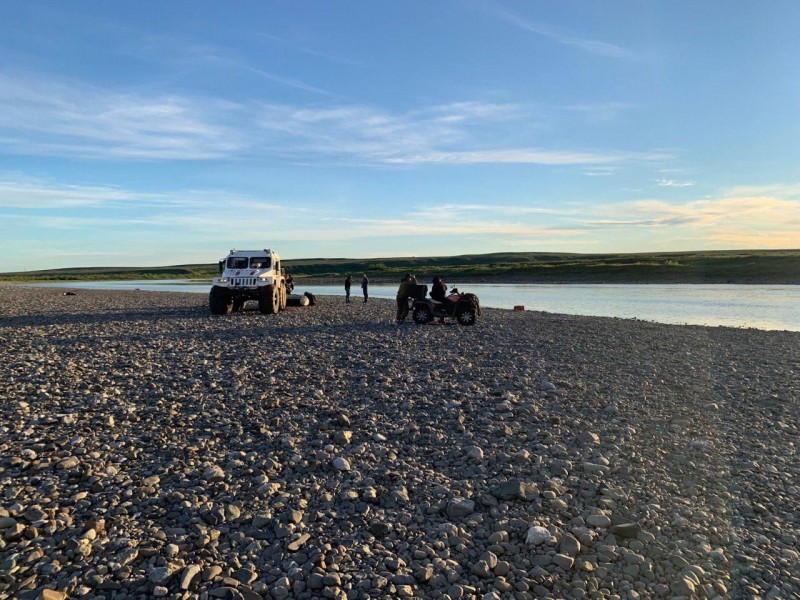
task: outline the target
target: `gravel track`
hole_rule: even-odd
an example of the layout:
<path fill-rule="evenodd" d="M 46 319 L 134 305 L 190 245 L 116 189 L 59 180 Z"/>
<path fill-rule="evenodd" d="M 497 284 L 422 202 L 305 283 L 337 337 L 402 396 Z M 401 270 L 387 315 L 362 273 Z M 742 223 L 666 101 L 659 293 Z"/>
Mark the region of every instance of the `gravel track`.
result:
<path fill-rule="evenodd" d="M 0 598 L 484 598 L 788 598 L 800 595 L 800 333 L 666 325 L 638 321 L 485 309 L 476 326 L 393 324 L 393 301 L 345 304 L 341 298 L 324 297 L 318 306 L 267 316 L 253 311 L 212 318 L 203 295 L 159 292 L 113 292 L 0 286 Z"/>

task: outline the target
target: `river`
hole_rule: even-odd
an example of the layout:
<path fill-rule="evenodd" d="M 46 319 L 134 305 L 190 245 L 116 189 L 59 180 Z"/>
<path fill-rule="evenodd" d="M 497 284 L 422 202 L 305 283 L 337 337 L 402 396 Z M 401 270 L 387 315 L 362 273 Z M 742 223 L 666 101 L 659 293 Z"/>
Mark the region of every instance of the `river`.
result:
<path fill-rule="evenodd" d="M 800 286 L 792 285 L 600 284 L 561 284 L 557 285 L 535 284 L 455 284 L 463 291 L 469 291 L 479 295 L 482 307 L 511 308 L 521 304 L 525 309 L 565 314 L 630 318 L 672 324 L 692 324 L 716 326 L 750 327 L 759 329 L 800 331 Z M 149 280 L 139 281 L 62 282 L 32 285 L 58 286 L 74 288 L 173 291 L 208 293 L 210 286 L 208 282 L 193 280 Z M 343 287 L 326 285 L 304 285 L 300 282 L 295 292 L 309 291 L 317 295 L 343 296 Z M 395 298 L 396 285 L 370 285 L 370 296 L 380 298 Z M 361 301 L 361 291 L 357 282 L 353 282 L 353 301 Z"/>

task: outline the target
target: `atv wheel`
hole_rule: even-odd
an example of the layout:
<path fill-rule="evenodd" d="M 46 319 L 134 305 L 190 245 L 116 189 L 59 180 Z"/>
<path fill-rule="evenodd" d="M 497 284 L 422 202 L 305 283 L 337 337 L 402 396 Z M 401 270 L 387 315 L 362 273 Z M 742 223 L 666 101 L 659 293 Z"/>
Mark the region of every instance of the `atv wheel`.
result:
<path fill-rule="evenodd" d="M 228 314 L 233 311 L 234 305 L 233 297 L 229 289 L 218 286 L 212 286 L 209 295 L 209 301 L 211 314 L 218 315 Z"/>
<path fill-rule="evenodd" d="M 433 319 L 432 313 L 430 309 L 427 305 L 421 304 L 413 307 L 412 317 L 414 322 L 422 325 L 430 323 Z"/>
<path fill-rule="evenodd" d="M 279 311 L 280 305 L 280 291 L 272 285 L 264 286 L 259 289 L 259 296 L 258 300 L 259 304 L 259 310 L 261 314 L 275 314 Z"/>
<path fill-rule="evenodd" d="M 459 324 L 463 326 L 467 326 L 474 325 L 477 320 L 477 314 L 473 306 L 463 306 L 457 308 L 456 313 L 456 319 Z"/>

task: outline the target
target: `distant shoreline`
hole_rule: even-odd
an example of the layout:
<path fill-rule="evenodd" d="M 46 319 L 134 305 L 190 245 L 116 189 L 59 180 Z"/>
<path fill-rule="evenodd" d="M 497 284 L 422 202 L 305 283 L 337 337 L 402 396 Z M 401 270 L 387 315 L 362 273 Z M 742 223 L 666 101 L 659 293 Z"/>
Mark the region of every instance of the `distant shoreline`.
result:
<path fill-rule="evenodd" d="M 744 280 L 729 279 L 725 280 L 709 278 L 647 278 L 625 277 L 610 278 L 596 277 L 554 277 L 550 278 L 515 276 L 443 276 L 448 283 L 471 284 L 572 285 L 618 285 L 622 284 L 633 285 L 800 285 L 800 274 L 795 276 L 779 277 L 751 278 Z M 39 278 L 24 278 L 0 279 L 0 284 L 18 285 L 31 284 L 63 284 L 87 282 L 104 282 L 145 281 L 149 282 L 170 281 L 203 281 L 211 284 L 211 277 L 112 277 Z M 295 276 L 295 282 L 313 285 L 343 285 L 344 277 L 312 277 Z M 369 283 L 379 285 L 390 285 L 400 282 L 401 276 L 386 277 L 369 276 Z M 418 277 L 419 284 L 429 284 L 432 278 Z M 361 284 L 356 280 L 353 287 L 357 287 Z"/>
<path fill-rule="evenodd" d="M 408 272 L 415 274 L 420 282 L 430 282 L 434 276 L 441 276 L 448 282 L 470 283 L 547 284 L 725 284 L 800 285 L 800 249 L 781 250 L 745 250 L 616 254 L 529 253 L 500 253 L 437 257 L 387 257 L 366 259 L 342 258 L 284 259 L 282 265 L 296 280 L 320 284 L 340 284 L 348 274 L 357 281 L 365 272 L 372 283 L 396 283 Z M 207 280 L 219 273 L 216 263 L 147 267 L 79 267 L 20 272 L 0 273 L 0 281 L 11 283 L 29 283 L 53 281 L 104 281 L 183 279 Z"/>

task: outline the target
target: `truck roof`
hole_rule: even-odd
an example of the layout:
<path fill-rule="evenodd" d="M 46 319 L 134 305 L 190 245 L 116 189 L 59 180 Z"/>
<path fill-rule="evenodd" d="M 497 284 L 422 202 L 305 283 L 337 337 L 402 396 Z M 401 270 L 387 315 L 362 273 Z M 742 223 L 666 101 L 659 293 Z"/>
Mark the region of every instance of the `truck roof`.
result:
<path fill-rule="evenodd" d="M 229 256 L 235 255 L 240 256 L 247 256 L 249 257 L 254 256 L 277 255 L 277 253 L 269 249 L 257 250 L 238 250 L 233 249 L 229 252 Z"/>

